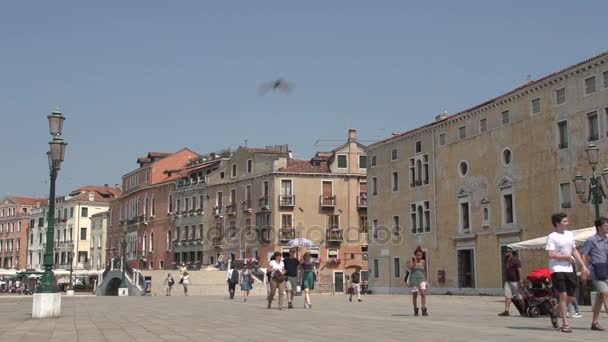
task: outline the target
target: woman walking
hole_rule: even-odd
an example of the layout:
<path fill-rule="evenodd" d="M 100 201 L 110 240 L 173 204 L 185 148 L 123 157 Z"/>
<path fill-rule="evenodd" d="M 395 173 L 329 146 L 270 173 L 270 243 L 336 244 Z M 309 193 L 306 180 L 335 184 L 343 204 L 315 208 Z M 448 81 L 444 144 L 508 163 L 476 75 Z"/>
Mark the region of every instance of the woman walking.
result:
<path fill-rule="evenodd" d="M 318 271 L 314 263 L 312 262 L 310 253 L 306 252 L 303 257 L 303 261 L 300 265 L 301 272 L 299 272 L 302 278 L 298 282 L 302 284 L 302 286 L 305 296 L 305 300 L 304 307 L 311 310 L 312 304 L 311 306 L 310 292 L 314 287 L 315 282 L 318 277 Z"/>
<path fill-rule="evenodd" d="M 244 265 L 243 272 L 242 270 L 241 277 L 241 289 L 244 293 L 244 302 L 247 302 L 250 290 L 254 289 L 252 285 L 253 281 L 252 274 L 247 265 Z"/>
<path fill-rule="evenodd" d="M 188 288 L 190 284 L 188 272 L 184 272 L 184 273 L 181 279 L 181 282 L 183 286 L 184 291 L 184 295 L 187 296 L 188 294 Z"/>
<path fill-rule="evenodd" d="M 166 296 L 170 296 L 171 294 L 172 287 L 174 284 L 174 279 L 171 274 L 169 272 L 164 282 L 164 284 L 166 288 Z"/>
<path fill-rule="evenodd" d="M 419 316 L 419 309 L 417 305 L 417 296 L 420 292 L 422 309 L 422 316 L 428 316 L 428 312 L 426 306 L 427 285 L 426 276 L 425 261 L 423 257 L 424 253 L 421 247 L 419 245 L 415 251 L 409 266 L 410 274 L 408 283 L 411 288 L 413 305 L 414 307 L 414 315 Z"/>

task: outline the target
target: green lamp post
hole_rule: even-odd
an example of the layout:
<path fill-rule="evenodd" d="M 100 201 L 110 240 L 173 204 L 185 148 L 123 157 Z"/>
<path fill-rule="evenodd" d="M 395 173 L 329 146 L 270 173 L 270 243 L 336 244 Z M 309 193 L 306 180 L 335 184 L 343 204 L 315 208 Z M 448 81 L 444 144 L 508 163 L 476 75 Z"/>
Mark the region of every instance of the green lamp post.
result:
<path fill-rule="evenodd" d="M 603 199 L 608 199 L 608 197 L 602 186 L 602 178 L 605 185 L 608 186 L 608 167 L 606 167 L 600 175 L 596 175 L 596 168 L 599 161 L 599 148 L 594 143 L 590 143 L 586 150 L 588 161 L 592 169 L 592 175 L 589 179 L 589 186 L 587 191 L 585 190 L 586 184 L 586 179 L 579 171 L 573 180 L 578 195 L 582 203 L 587 203 L 591 202 L 595 208 L 595 217 L 597 220 L 600 216 L 600 205 L 603 201 Z"/>
<path fill-rule="evenodd" d="M 126 269 L 126 244 L 127 246 L 126 237 L 126 227 L 123 232 L 123 235 L 121 243 L 122 247 L 122 265 L 121 263 L 122 271 L 122 277 L 120 287 L 120 289 L 127 289 L 125 293 L 128 293 L 128 285 L 126 281 L 125 273 Z"/>
<path fill-rule="evenodd" d="M 61 137 L 65 118 L 57 108 L 52 114 L 47 117 L 49 122 L 50 133 L 53 138 L 49 143 L 51 151 L 47 152 L 50 172 L 50 190 L 49 199 L 48 222 L 46 233 L 46 248 L 44 254 L 44 271 L 41 277 L 41 281 L 37 289 L 37 293 L 57 293 L 58 289 L 55 276 L 52 270 L 54 262 L 53 256 L 54 242 L 55 210 L 55 182 L 65 156 L 65 150 L 67 145 Z"/>

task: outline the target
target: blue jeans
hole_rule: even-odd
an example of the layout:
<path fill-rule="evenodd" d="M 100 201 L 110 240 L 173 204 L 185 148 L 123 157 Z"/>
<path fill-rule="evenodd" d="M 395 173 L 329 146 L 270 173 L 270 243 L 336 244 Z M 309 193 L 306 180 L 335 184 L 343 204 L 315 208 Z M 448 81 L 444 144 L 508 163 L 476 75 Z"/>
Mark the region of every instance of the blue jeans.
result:
<path fill-rule="evenodd" d="M 580 312 L 580 310 L 579 306 L 576 300 L 575 298 L 575 300 L 568 304 L 568 313 L 570 314 L 574 313 L 571 311 L 575 311 L 573 312 L 578 313 Z"/>

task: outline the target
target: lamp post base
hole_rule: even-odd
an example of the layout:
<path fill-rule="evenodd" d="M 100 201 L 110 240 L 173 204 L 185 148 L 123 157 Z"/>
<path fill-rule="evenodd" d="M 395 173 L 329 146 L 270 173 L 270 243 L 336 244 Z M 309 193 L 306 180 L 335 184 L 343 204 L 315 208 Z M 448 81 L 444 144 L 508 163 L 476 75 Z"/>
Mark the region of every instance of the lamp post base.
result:
<path fill-rule="evenodd" d="M 129 296 L 129 289 L 125 287 L 125 288 L 122 287 L 118 289 L 118 296 Z"/>
<path fill-rule="evenodd" d="M 32 318 L 50 318 L 59 317 L 61 313 L 61 293 L 35 293 L 33 296 Z"/>

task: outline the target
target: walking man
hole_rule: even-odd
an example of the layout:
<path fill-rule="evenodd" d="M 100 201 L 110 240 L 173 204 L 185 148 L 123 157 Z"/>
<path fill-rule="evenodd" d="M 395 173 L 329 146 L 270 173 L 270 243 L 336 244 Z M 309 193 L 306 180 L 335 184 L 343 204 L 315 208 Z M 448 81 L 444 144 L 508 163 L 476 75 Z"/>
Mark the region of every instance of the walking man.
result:
<path fill-rule="evenodd" d="M 230 299 L 234 299 L 236 285 L 238 284 L 239 280 L 239 271 L 234 268 L 234 264 L 231 264 L 231 269 L 227 271 L 227 280 L 230 298 Z"/>
<path fill-rule="evenodd" d="M 599 325 L 599 318 L 602 304 L 608 304 L 608 217 L 601 217 L 595 221 L 596 234 L 588 239 L 583 246 L 581 251 L 585 265 L 590 265 L 590 278 L 597 293 L 595 303 L 592 309 L 593 311 L 591 330 L 602 331 L 606 330 Z M 583 279 L 587 278 L 583 274 Z"/>
<path fill-rule="evenodd" d="M 288 308 L 291 309 L 293 308 L 293 301 L 298 284 L 298 271 L 300 263 L 298 259 L 295 257 L 296 249 L 292 248 L 289 252 L 289 257 L 284 260 L 284 264 L 286 272 L 287 279 L 286 288 L 287 290 Z"/>
<path fill-rule="evenodd" d="M 521 263 L 519 259 L 515 254 L 512 248 L 508 247 L 505 253 L 506 263 L 506 280 L 504 284 L 505 302 L 505 310 L 497 315 L 502 317 L 509 316 L 509 309 L 513 298 L 519 289 L 523 284 L 522 268 Z"/>
<path fill-rule="evenodd" d="M 575 246 L 575 242 L 573 234 L 567 229 L 569 224 L 568 218 L 565 213 L 552 214 L 551 220 L 555 231 L 548 235 L 546 248 L 549 260 L 549 267 L 552 273 L 552 280 L 554 289 L 559 295 L 559 310 L 561 313 L 563 324 L 561 332 L 568 333 L 572 332 L 567 315 L 567 304 L 572 301 L 578 286 L 578 278 L 574 272 L 572 264 L 575 260 L 582 265 L 582 277 L 587 277 L 589 272 L 580 255 Z M 553 326 L 558 328 L 557 313 L 554 311 L 551 316 Z"/>
<path fill-rule="evenodd" d="M 349 301 L 352 302 L 352 301 L 353 294 L 357 294 L 358 302 L 362 302 L 361 295 L 361 289 L 360 282 L 361 278 L 360 273 L 360 269 L 356 268 L 354 272 L 351 275 L 350 279 L 352 291 L 350 294 Z"/>

